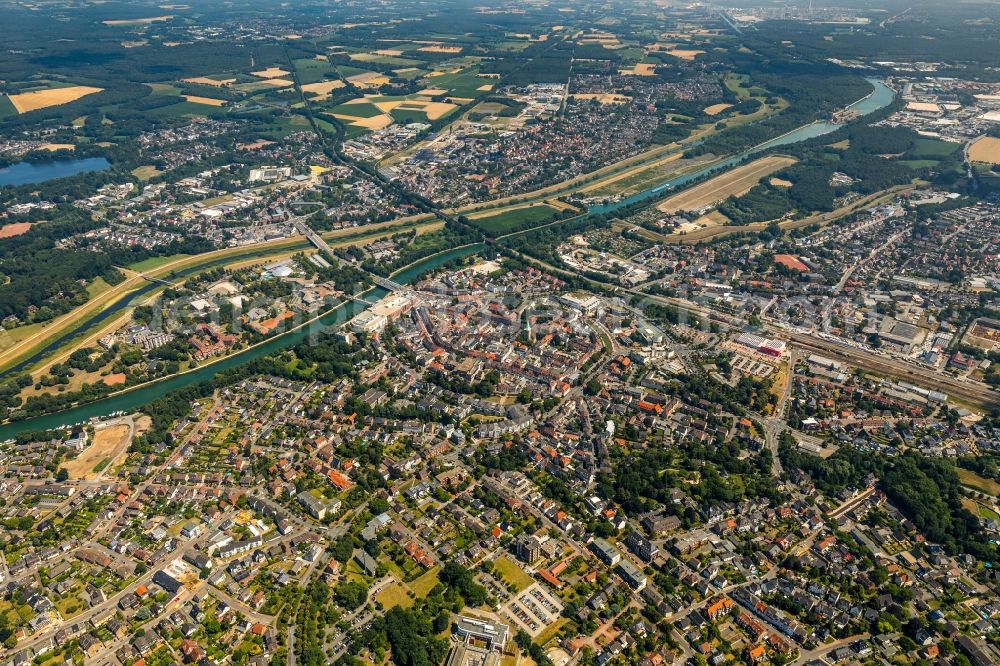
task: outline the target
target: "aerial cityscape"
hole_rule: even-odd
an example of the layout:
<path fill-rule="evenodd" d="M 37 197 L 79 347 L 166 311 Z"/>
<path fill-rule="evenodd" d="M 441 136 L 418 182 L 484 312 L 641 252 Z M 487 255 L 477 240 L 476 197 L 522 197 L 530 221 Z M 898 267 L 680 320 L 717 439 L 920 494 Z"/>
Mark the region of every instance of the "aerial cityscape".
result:
<path fill-rule="evenodd" d="M 1000 665 L 1000 3 L 995 0 L 693 0 L 295 0 L 185 0 L 0 0 L 0 603 L 0 665 L 467 666 Z"/>

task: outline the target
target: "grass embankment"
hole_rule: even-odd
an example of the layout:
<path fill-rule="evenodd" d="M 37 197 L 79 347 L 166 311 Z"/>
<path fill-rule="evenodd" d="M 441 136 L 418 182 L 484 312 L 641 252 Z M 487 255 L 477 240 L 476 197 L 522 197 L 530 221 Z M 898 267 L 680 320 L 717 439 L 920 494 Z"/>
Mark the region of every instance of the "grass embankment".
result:
<path fill-rule="evenodd" d="M 6 349 L 0 350 L 0 371 L 36 354 L 53 340 L 82 327 L 102 312 L 116 304 L 147 284 L 144 276 L 172 281 L 178 277 L 216 266 L 232 267 L 257 263 L 265 259 L 274 260 L 280 256 L 289 256 L 312 246 L 300 236 L 247 246 L 218 250 L 197 255 L 177 255 L 153 258 L 128 266 L 126 280 L 109 288 L 94 287 L 94 292 L 98 294 L 86 303 L 46 324 L 31 325 L 19 335 L 20 328 L 0 336 L 0 347 L 7 343 Z M 335 247 L 365 242 L 415 228 L 420 235 L 442 225 L 438 220 L 429 221 L 430 215 L 421 215 L 360 227 L 354 227 L 323 233 L 323 237 Z M 46 359 L 40 359 L 32 367 L 36 367 Z"/>

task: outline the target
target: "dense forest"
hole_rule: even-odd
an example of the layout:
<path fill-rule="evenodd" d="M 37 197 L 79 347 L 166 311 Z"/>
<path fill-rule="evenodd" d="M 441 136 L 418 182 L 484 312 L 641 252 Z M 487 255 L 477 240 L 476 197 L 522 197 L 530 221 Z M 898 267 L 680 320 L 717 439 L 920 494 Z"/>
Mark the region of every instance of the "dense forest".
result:
<path fill-rule="evenodd" d="M 101 245 L 76 249 L 59 249 L 56 242 L 69 236 L 96 228 L 98 224 L 82 211 L 67 207 L 60 210 L 57 219 L 33 226 L 27 233 L 0 241 L 0 319 L 13 316 L 23 323 L 47 321 L 87 301 L 87 283 L 100 276 L 110 284 L 116 284 L 125 278 L 115 267 L 128 265 L 152 256 L 199 253 L 212 249 L 211 244 L 199 238 L 163 244 L 151 250 L 138 247 L 118 248 Z"/>
<path fill-rule="evenodd" d="M 905 164 L 909 154 L 916 149 L 918 137 L 911 129 L 854 124 L 832 136 L 798 145 L 782 147 L 782 151 L 799 158 L 799 162 L 774 174 L 775 178 L 793 183 L 790 187 L 765 180 L 740 197 L 731 197 L 717 207 L 725 216 L 738 225 L 777 219 L 794 210 L 800 217 L 813 212 L 828 212 L 835 208 L 837 199 L 851 192 L 863 195 L 872 194 L 907 182 L 923 173 Z M 835 173 L 844 174 L 855 182 L 836 185 L 831 182 Z"/>

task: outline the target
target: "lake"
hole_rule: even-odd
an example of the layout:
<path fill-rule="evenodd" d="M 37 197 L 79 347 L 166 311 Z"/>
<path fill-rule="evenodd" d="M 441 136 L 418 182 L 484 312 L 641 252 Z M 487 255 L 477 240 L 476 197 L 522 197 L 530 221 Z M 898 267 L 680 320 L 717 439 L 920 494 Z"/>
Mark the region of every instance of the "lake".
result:
<path fill-rule="evenodd" d="M 85 158 L 36 163 L 30 162 L 20 162 L 7 167 L 0 168 L 0 187 L 40 183 L 55 179 L 74 176 L 85 172 L 102 171 L 111 167 L 110 161 L 103 157 Z"/>

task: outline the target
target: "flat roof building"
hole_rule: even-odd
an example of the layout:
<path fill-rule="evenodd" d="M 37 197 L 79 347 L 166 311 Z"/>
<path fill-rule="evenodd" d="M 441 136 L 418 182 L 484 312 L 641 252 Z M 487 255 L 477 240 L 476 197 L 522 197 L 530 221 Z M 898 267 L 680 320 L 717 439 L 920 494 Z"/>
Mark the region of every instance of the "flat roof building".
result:
<path fill-rule="evenodd" d="M 456 633 L 468 642 L 470 639 L 484 642 L 489 650 L 501 651 L 506 643 L 509 635 L 509 626 L 496 622 L 490 622 L 467 616 L 457 615 L 455 621 L 455 627 Z"/>

